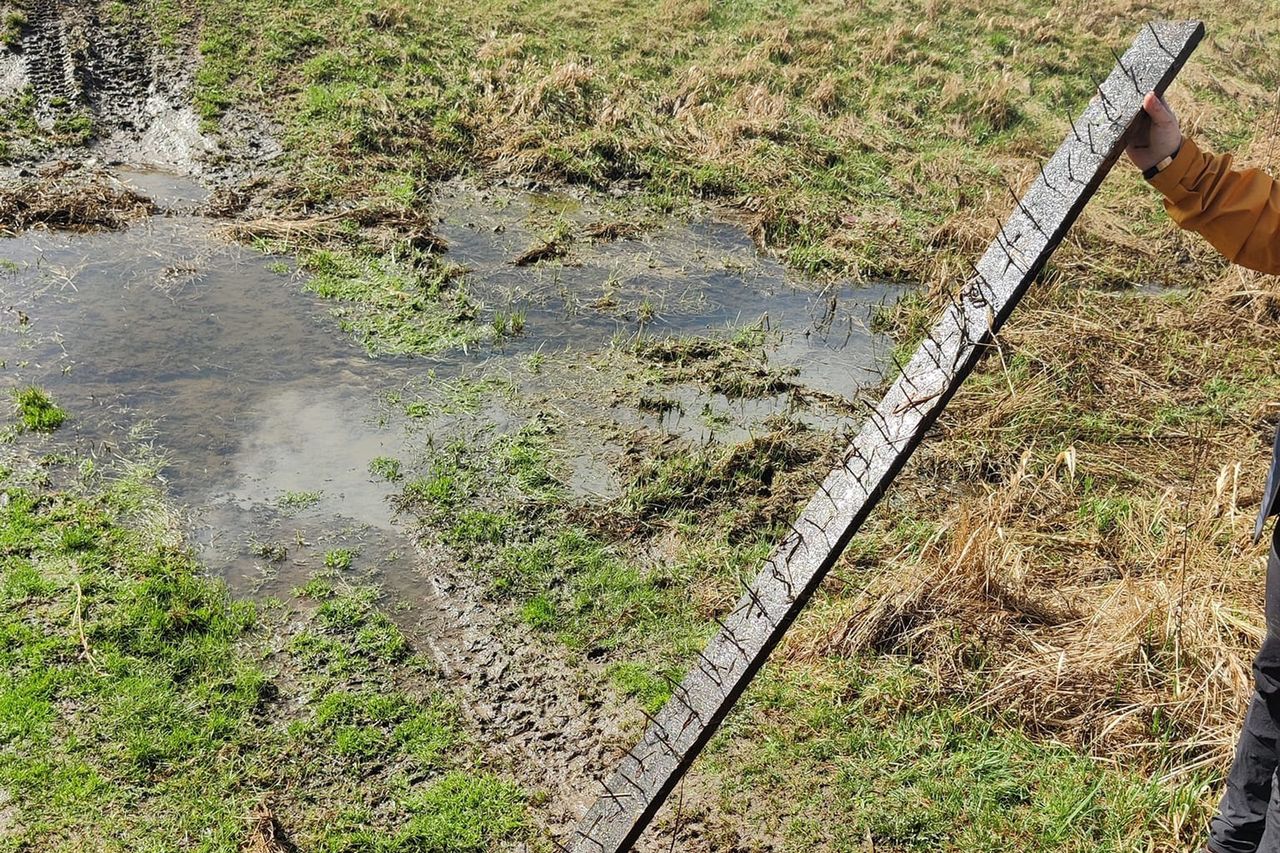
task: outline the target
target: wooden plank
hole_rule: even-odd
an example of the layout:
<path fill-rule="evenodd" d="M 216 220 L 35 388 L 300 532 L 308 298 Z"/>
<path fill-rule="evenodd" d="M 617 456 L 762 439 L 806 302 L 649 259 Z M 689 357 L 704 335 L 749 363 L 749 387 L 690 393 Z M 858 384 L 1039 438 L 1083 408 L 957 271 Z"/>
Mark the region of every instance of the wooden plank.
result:
<path fill-rule="evenodd" d="M 1165 91 L 1205 33 L 1200 21 L 1154 23 L 1143 28 L 1069 132 L 1065 140 L 1000 229 L 971 276 L 877 406 L 871 409 L 859 433 L 793 524 L 791 533 L 776 547 L 757 576 L 656 718 L 651 718 L 642 739 L 622 758 L 567 843 L 573 853 L 620 853 L 631 848 L 812 595 L 1045 264 L 1123 150 L 1125 134 L 1140 113 L 1144 94 Z"/>

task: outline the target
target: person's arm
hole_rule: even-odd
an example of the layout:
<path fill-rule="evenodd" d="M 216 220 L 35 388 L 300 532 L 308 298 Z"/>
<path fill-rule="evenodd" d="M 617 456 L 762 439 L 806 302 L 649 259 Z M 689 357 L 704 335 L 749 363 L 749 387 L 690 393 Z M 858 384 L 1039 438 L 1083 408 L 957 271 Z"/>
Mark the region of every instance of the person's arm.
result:
<path fill-rule="evenodd" d="M 1149 180 L 1165 197 L 1165 207 L 1172 219 L 1182 228 L 1198 232 L 1230 261 L 1265 273 L 1280 274 L 1280 183 L 1259 170 L 1232 171 L 1230 155 L 1216 156 L 1202 152 L 1193 140 L 1182 137 L 1176 118 L 1163 101 L 1151 93 L 1143 103 L 1149 120 L 1137 130 L 1128 148 L 1129 157 L 1145 172 L 1161 167 Z"/>

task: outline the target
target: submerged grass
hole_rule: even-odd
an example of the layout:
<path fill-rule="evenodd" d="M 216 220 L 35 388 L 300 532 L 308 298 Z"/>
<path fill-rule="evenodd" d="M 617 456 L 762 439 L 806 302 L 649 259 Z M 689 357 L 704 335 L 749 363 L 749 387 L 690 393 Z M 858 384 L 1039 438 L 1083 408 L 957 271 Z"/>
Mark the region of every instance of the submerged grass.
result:
<path fill-rule="evenodd" d="M 35 432 L 51 432 L 59 428 L 66 421 L 67 413 L 55 404 L 47 393 L 38 387 L 30 386 L 19 389 L 15 389 L 12 393 L 20 423 L 24 429 Z"/>
<path fill-rule="evenodd" d="M 794 390 L 798 387 L 795 381 L 796 368 L 770 365 L 766 353 L 768 336 L 762 327 L 748 326 L 722 337 L 638 337 L 629 347 L 630 352 L 646 368 L 640 377 L 647 385 L 694 383 L 732 399 L 773 395 Z"/>
<path fill-rule="evenodd" d="M 477 320 L 483 309 L 469 295 L 465 270 L 440 259 L 440 245 L 422 215 L 413 211 L 409 202 L 397 202 L 393 206 L 373 204 L 319 217 L 238 221 L 226 228 L 230 236 L 252 243 L 264 252 L 296 254 L 306 289 L 337 304 L 332 312 L 343 329 L 351 333 L 371 355 L 423 355 L 450 349 L 463 349 L 483 341 L 497 342 L 512 331 L 509 324 L 485 326 Z"/>

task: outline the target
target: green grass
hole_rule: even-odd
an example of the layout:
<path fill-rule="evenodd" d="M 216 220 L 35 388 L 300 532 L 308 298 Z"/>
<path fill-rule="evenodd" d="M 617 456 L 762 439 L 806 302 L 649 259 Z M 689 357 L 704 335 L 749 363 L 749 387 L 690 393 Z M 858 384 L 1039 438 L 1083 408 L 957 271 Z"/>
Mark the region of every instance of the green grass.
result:
<path fill-rule="evenodd" d="M 415 395 L 413 399 L 406 401 L 403 393 L 397 392 L 388 396 L 388 403 L 401 407 L 405 415 L 416 420 L 433 418 L 442 415 L 467 414 L 478 414 L 485 404 L 495 397 L 513 398 L 517 389 L 509 379 L 492 375 L 462 375 L 450 378 L 438 375 L 435 370 L 428 370 L 425 377 L 425 387 L 430 390 L 428 396 Z"/>
<path fill-rule="evenodd" d="M 351 568 L 355 557 L 355 551 L 348 548 L 339 548 L 326 551 L 324 558 L 324 564 L 326 569 L 337 571 L 342 571 Z"/>
<path fill-rule="evenodd" d="M 71 113 L 45 131 L 36 120 L 37 100 L 32 89 L 27 87 L 0 98 L 0 162 L 9 163 L 25 162 L 43 157 L 60 146 L 82 144 L 85 140 L 81 135 L 86 129 L 86 119 L 82 113 Z"/>
<path fill-rule="evenodd" d="M 250 105 L 268 112 L 283 125 L 292 198 L 309 203 L 358 198 L 410 199 L 432 180 L 463 172 L 531 175 L 599 186 L 628 181 L 656 208 L 682 207 L 690 198 L 713 197 L 747 205 L 763 239 L 799 268 L 880 275 L 923 274 L 971 249 L 973 224 L 1007 209 L 998 177 L 1027 178 L 1064 135 L 1064 113 L 1082 109 L 1094 83 L 1153 12 L 1143 5 L 1118 1 L 1096 15 L 1057 15 L 1040 0 L 1025 0 L 994 11 L 973 1 L 946 7 L 922 0 L 878 0 L 855 8 L 834 2 L 649 5 L 603 0 L 577 4 L 366 2 L 347 0 L 201 1 L 153 13 L 158 33 L 192 32 L 200 55 L 195 106 L 211 128 L 231 105 Z M 1194 99 L 1205 113 L 1199 123 L 1210 146 L 1237 146 L 1247 141 L 1270 106 L 1273 76 L 1249 48 L 1277 35 L 1275 24 L 1233 7 L 1211 21 L 1212 43 L 1200 48 L 1174 94 L 1179 105 Z M 1172 274 L 1160 220 L 1140 182 L 1132 176 L 1111 181 L 1080 228 L 1081 244 L 1064 246 L 1056 263 L 1082 277 L 1112 281 Z"/>
<path fill-rule="evenodd" d="M 2 849 L 162 850 L 185 838 L 195 850 L 238 850 L 254 843 L 247 817 L 267 797 L 277 822 L 301 849 L 477 852 L 528 831 L 523 794 L 512 784 L 485 771 L 456 706 L 413 662 L 403 636 L 374 606 L 372 593 L 330 589 L 299 635 L 327 641 L 330 655 L 348 660 L 356 684 L 301 651 L 266 656 L 269 632 L 293 630 L 209 580 L 179 537 L 145 466 L 133 466 L 107 480 L 95 474 L 56 489 L 22 463 L 0 480 L 0 781 L 8 809 Z M 333 818 L 363 814 L 368 797 L 397 803 L 357 822 Z"/>
<path fill-rule="evenodd" d="M 401 462 L 393 457 L 379 456 L 370 461 L 369 466 L 370 473 L 379 479 L 392 483 L 400 481 L 403 477 Z"/>
<path fill-rule="evenodd" d="M 516 605 L 521 620 L 535 630 L 553 635 L 577 651 L 610 662 L 610 677 L 621 694 L 643 696 L 648 703 L 666 690 L 658 675 L 678 673 L 689 655 L 702 646 L 714 626 L 710 602 L 736 596 L 740 578 L 750 576 L 787 520 L 806 473 L 783 469 L 817 462 L 817 433 L 783 430 L 740 445 L 706 448 L 682 447 L 657 460 L 638 463 L 623 495 L 609 506 L 578 514 L 561 483 L 555 452 L 556 428 L 547 418 L 538 418 L 486 449 L 457 442 L 437 452 L 429 461 L 427 476 L 405 483 L 402 501 L 429 526 L 426 530 L 481 573 L 478 580 Z M 669 528 L 675 530 L 682 547 L 674 558 L 654 564 L 641 563 L 634 551 L 647 535 Z M 635 539 L 617 535 L 630 529 Z"/>
<path fill-rule="evenodd" d="M 371 355 L 405 355 L 434 353 L 444 349 L 461 348 L 491 337 L 475 322 L 477 310 L 466 290 L 461 269 L 440 263 L 433 254 L 417 253 L 405 258 L 395 251 L 385 253 L 360 246 L 355 232 L 349 239 L 357 241 L 354 246 L 331 246 L 303 252 L 300 268 L 309 275 L 305 287 L 323 298 L 340 303 L 334 312 L 342 328 L 355 336 Z"/>
<path fill-rule="evenodd" d="M 311 669 L 334 676 L 346 676 L 385 665 L 404 662 L 410 659 L 411 649 L 402 632 L 377 606 L 379 595 L 376 589 L 367 587 L 340 589 L 318 577 L 297 591 L 300 595 L 320 601 L 312 625 L 292 639 L 292 650 L 306 660 Z"/>
<path fill-rule="evenodd" d="M 820 665 L 768 670 L 748 699 L 753 713 L 739 714 L 712 746 L 707 762 L 720 774 L 722 803 L 759 833 L 782 836 L 787 850 L 860 849 L 871 836 L 878 849 L 909 851 L 1128 851 L 1145 848 L 1151 839 L 1166 837 L 1171 820 L 1197 829 L 1205 819 L 1205 777 L 1197 776 L 1166 786 L 1133 771 L 1092 760 L 1065 746 L 1037 742 L 1011 726 L 934 695 L 931 676 L 898 659 L 824 660 Z M 756 796 L 776 805 L 766 812 L 751 807 Z"/>
<path fill-rule="evenodd" d="M 3 566 L 0 629 L 5 637 L 0 698 L 0 739 L 7 745 L 0 760 L 0 778 L 20 810 L 19 828 L 9 843 L 43 846 L 80 836 L 104 840 L 146 829 L 144 837 L 177 836 L 198 831 L 226 845 L 239 833 L 244 794 L 236 794 L 217 749 L 242 746 L 244 729 L 265 697 L 266 676 L 236 653 L 236 645 L 255 621 L 252 606 L 229 602 L 216 586 L 195 576 L 189 556 L 118 527 L 115 520 L 130 497 L 117 490 L 92 499 L 6 488 L 7 504 L 0 512 L 0 559 Z M 180 798 L 164 795 L 166 777 L 181 771 Z M 135 808 L 121 810 L 126 798 L 135 800 Z M 79 707 L 94 708 L 93 714 L 76 713 Z"/>
<path fill-rule="evenodd" d="M 0 43 L 12 51 L 20 45 L 22 35 L 28 23 L 27 15 L 22 10 L 14 9 L 4 12 L 3 21 L 0 25 Z"/>
<path fill-rule="evenodd" d="M 21 389 L 15 389 L 12 393 L 22 427 L 32 432 L 51 432 L 57 429 L 65 422 L 67 415 L 65 411 L 57 406 L 46 392 L 36 387 L 29 386 Z"/>
<path fill-rule="evenodd" d="M 731 399 L 775 395 L 795 389 L 796 368 L 775 366 L 769 363 L 765 354 L 766 344 L 772 342 L 761 326 L 747 326 L 722 336 L 678 337 L 642 337 L 630 344 L 628 350 L 642 365 L 640 379 L 650 386 L 686 382 L 695 383 Z"/>
<path fill-rule="evenodd" d="M 437 703 L 425 707 L 410 697 L 397 693 L 354 692 L 334 690 L 317 705 L 313 717 L 306 725 L 307 735 L 324 741 L 327 747 L 357 767 L 392 758 L 397 751 L 404 750 L 426 768 L 447 767 L 451 752 L 465 744 L 465 736 L 457 727 L 455 710 Z"/>
<path fill-rule="evenodd" d="M 323 492 L 316 490 L 294 490 L 284 492 L 277 502 L 281 509 L 288 512 L 295 512 L 315 507 L 323 498 Z"/>

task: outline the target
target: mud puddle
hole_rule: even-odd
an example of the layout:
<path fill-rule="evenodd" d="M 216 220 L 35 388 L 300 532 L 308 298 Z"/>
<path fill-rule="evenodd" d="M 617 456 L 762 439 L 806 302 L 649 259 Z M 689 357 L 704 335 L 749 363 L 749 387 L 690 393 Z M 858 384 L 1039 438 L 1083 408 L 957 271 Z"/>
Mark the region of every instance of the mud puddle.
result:
<path fill-rule="evenodd" d="M 478 189 L 463 182 L 449 182 L 435 196 L 436 232 L 448 245 L 447 257 L 471 271 L 471 291 L 491 314 L 521 318 L 525 330 L 484 361 L 488 376 L 520 376 L 517 415 L 534 408 L 555 413 L 570 432 L 566 465 L 571 493 L 608 498 L 619 492 L 620 484 L 615 476 L 619 435 L 643 429 L 698 442 L 736 442 L 765 429 L 768 419 L 781 415 L 828 431 L 855 424 L 846 406 L 809 405 L 799 397 L 846 401 L 878 382 L 888 363 L 886 342 L 870 330 L 876 310 L 899 299 L 905 286 L 887 283 L 822 285 L 793 276 L 780 263 L 762 255 L 741 225 L 714 217 L 632 226 L 630 210 L 609 210 L 597 199 L 555 194 Z M 645 341 L 708 336 L 728 339 L 747 327 L 759 330 L 761 368 L 786 371 L 793 388 L 774 394 L 730 396 L 691 382 L 663 382 L 655 388 L 599 386 L 618 378 L 588 358 L 549 359 L 547 368 L 530 376 L 528 359 L 565 353 L 589 354 Z M 522 267 L 518 260 L 547 244 L 557 247 L 549 259 Z M 505 426 L 508 414 L 491 405 L 482 417 Z"/>
<path fill-rule="evenodd" d="M 411 546 L 393 523 L 386 501 L 393 487 L 370 476 L 371 459 L 405 451 L 405 433 L 382 420 L 370 401 L 387 388 L 411 378 L 404 365 L 370 361 L 334 331 L 327 311 L 270 266 L 280 262 L 216 239 L 212 222 L 184 214 L 204 198 L 197 185 L 154 173 L 125 173 L 120 177 L 172 211 L 119 232 L 86 234 L 34 232 L 0 243 L 0 251 L 12 271 L 0 286 L 0 302 L 26 317 L 24 324 L 4 326 L 3 352 L 11 382 L 46 386 L 74 415 L 64 431 L 102 450 L 117 446 L 131 433 L 150 439 L 165 461 L 163 473 L 175 498 L 187 505 L 205 563 L 237 592 L 283 594 L 323 565 L 326 551 L 344 548 L 391 585 L 414 572 Z"/>
<path fill-rule="evenodd" d="M 510 262 L 545 228 L 549 199 L 524 193 L 495 199 L 453 186 L 440 200 L 441 230 L 450 243 L 449 258 L 472 269 L 471 287 L 487 311 L 522 312 L 524 332 L 497 348 L 419 359 L 370 358 L 336 326 L 328 304 L 302 290 L 290 262 L 221 241 L 216 223 L 195 214 L 205 193 L 192 181 L 152 172 L 121 173 L 118 177 L 158 201 L 164 212 L 119 232 L 76 234 L 34 231 L 0 242 L 0 386 L 42 385 L 72 416 L 56 438 L 106 456 L 142 441 L 155 445 L 172 495 L 187 507 L 203 561 L 238 594 L 281 596 L 325 568 L 379 583 L 396 604 L 391 613 L 457 686 L 491 750 L 531 786 L 550 794 L 544 817 L 551 826 L 569 824 L 589 799 L 586 781 L 612 757 L 625 716 L 600 673 L 566 658 L 562 649 L 523 630 L 485 597 L 482 583 L 419 545 L 389 503 L 396 489 L 370 469 L 382 456 L 414 464 L 434 441 L 461 438 L 471 441 L 517 429 L 535 412 L 551 411 L 563 422 L 560 451 L 577 491 L 603 493 L 610 490 L 610 459 L 627 429 L 646 428 L 712 441 L 750 431 L 771 414 L 795 408 L 791 393 L 738 401 L 688 384 L 663 390 L 681 405 L 661 412 L 639 411 L 627 395 L 610 395 L 609 373 L 596 356 L 635 336 L 724 333 L 741 324 L 760 324 L 771 336 L 762 347 L 768 360 L 797 367 L 797 382 L 846 395 L 877 377 L 882 347 L 866 329 L 872 310 L 896 293 L 888 288 L 820 288 L 789 280 L 776 265 L 760 259 L 741 229 L 713 221 L 668 227 L 610 243 L 578 242 L 558 261 L 519 268 Z M 577 201 L 560 199 L 550 213 L 577 229 L 594 214 Z M 806 407 L 801 417 L 832 420 L 844 416 Z M 424 403 L 425 416 L 411 414 L 410 402 Z"/>
<path fill-rule="evenodd" d="M 850 397 L 882 375 L 883 342 L 868 328 L 874 309 L 901 296 L 903 286 L 883 283 L 821 285 L 792 276 L 778 261 L 762 256 L 745 230 L 735 223 L 706 217 L 689 222 L 631 225 L 626 209 L 612 212 L 571 197 L 548 194 L 487 192 L 453 181 L 436 196 L 437 232 L 449 245 L 448 257 L 473 271 L 475 293 L 493 308 L 524 316 L 526 332 L 508 345 L 518 351 L 587 345 L 639 336 L 682 336 L 712 334 L 756 324 L 770 335 L 766 361 L 797 369 L 796 383 L 825 394 Z M 551 242 L 564 253 L 548 262 L 522 266 L 515 263 L 525 252 Z M 623 234 L 607 239 L 590 236 L 598 232 Z"/>

